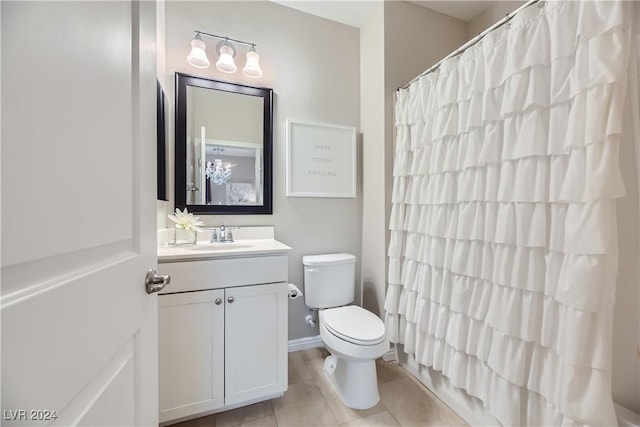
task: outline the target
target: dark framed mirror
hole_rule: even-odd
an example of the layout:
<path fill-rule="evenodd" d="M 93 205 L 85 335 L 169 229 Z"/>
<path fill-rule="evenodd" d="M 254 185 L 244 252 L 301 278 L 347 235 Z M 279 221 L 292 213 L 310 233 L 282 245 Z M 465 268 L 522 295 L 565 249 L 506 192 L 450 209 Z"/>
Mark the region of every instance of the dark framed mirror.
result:
<path fill-rule="evenodd" d="M 191 212 L 201 214 L 272 214 L 272 154 L 273 136 L 272 89 L 255 87 L 198 77 L 176 72 L 175 187 L 175 203 L 177 208 L 186 208 Z"/>
<path fill-rule="evenodd" d="M 157 107 L 157 200 L 167 201 L 166 180 L 166 161 L 165 150 L 166 144 L 165 121 L 165 95 L 159 81 L 157 81 L 156 101 Z"/>

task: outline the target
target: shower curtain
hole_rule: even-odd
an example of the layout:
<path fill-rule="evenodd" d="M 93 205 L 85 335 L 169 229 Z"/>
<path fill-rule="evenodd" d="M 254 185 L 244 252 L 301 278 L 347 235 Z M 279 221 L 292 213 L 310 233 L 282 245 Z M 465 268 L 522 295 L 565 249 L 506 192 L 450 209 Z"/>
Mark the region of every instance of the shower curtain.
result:
<path fill-rule="evenodd" d="M 632 3 L 603 1 L 565 1 L 533 4 L 459 56 L 443 62 L 437 72 L 427 74 L 396 94 L 396 143 L 390 228 L 388 288 L 385 304 L 388 337 L 419 364 L 442 372 L 452 384 L 481 400 L 502 425 L 617 425 L 611 394 L 611 355 L 612 323 L 618 255 L 617 250 L 616 200 L 626 194 L 618 163 L 631 40 L 629 16 Z"/>

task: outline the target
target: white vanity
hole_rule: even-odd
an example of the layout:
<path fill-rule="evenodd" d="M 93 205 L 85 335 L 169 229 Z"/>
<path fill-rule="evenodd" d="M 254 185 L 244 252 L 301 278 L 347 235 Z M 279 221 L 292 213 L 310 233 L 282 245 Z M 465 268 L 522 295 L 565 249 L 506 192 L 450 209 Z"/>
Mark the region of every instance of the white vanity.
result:
<path fill-rule="evenodd" d="M 211 243 L 207 240 L 199 241 L 196 246 L 177 248 L 160 245 L 158 251 L 158 273 L 171 275 L 171 283 L 159 294 L 159 356 L 160 422 L 164 424 L 226 410 L 279 396 L 287 389 L 288 300 L 287 296 L 288 252 L 291 248 L 273 239 L 273 227 L 259 227 L 252 231 L 259 238 L 245 239 L 242 235 L 251 237 L 251 231 L 238 229 L 235 243 Z"/>

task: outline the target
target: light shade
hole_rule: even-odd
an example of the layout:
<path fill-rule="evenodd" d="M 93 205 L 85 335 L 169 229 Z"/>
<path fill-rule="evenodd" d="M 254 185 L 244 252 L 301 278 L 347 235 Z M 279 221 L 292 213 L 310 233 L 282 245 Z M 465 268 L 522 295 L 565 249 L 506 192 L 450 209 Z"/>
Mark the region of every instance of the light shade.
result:
<path fill-rule="evenodd" d="M 207 68 L 210 66 L 210 62 L 208 59 L 205 51 L 206 47 L 205 43 L 197 35 L 191 42 L 191 51 L 187 58 L 187 62 L 191 65 L 197 68 Z"/>
<path fill-rule="evenodd" d="M 246 76 L 254 78 L 260 78 L 263 74 L 259 64 L 259 55 L 252 49 L 251 51 L 247 52 L 246 57 L 246 64 L 244 68 L 243 67 L 243 72 Z"/>
<path fill-rule="evenodd" d="M 232 47 L 228 45 L 223 45 L 219 47 L 219 58 L 216 63 L 216 67 L 221 71 L 227 73 L 233 73 L 237 71 L 237 67 L 234 61 L 234 57 L 235 53 Z"/>

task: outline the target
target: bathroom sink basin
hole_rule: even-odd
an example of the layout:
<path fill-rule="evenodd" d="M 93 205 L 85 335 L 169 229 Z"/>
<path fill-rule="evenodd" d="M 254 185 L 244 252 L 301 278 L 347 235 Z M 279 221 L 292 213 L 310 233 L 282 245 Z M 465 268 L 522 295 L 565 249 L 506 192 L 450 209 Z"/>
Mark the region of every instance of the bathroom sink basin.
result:
<path fill-rule="evenodd" d="M 260 234 L 259 226 L 255 228 L 258 230 L 250 230 L 246 232 L 254 232 L 256 238 L 243 238 L 237 237 L 234 242 L 222 243 L 216 242 L 210 243 L 208 238 L 205 240 L 199 240 L 196 245 L 190 246 L 171 246 L 165 241 L 159 246 L 157 252 L 159 263 L 187 260 L 210 259 L 221 258 L 238 257 L 242 258 L 248 255 L 273 254 L 280 254 L 289 251 L 291 248 L 275 240 L 272 235 Z"/>
<path fill-rule="evenodd" d="M 251 244 L 234 242 L 226 243 L 208 243 L 205 242 L 201 243 L 197 243 L 196 245 L 183 247 L 187 250 L 198 251 L 221 251 L 235 249 L 247 249 L 255 246 Z"/>

